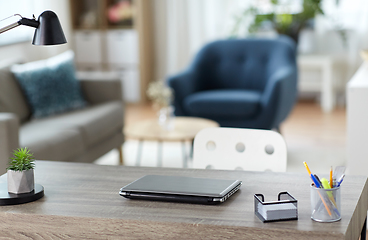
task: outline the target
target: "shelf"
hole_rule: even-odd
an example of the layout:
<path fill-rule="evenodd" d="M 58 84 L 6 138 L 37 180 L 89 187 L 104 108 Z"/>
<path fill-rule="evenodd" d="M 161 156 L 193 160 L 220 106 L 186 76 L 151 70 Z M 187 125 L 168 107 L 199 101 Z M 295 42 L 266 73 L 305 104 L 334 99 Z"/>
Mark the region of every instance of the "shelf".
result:
<path fill-rule="evenodd" d="M 70 0 L 71 9 L 72 15 L 72 23 L 73 29 L 77 30 L 104 29 L 119 29 L 134 28 L 135 10 L 134 2 L 131 0 L 90 0 L 76 1 Z"/>
<path fill-rule="evenodd" d="M 122 70 L 137 71 L 131 81 L 137 81 L 136 85 L 140 87 L 140 98 L 142 102 L 147 101 L 145 94 L 148 84 L 153 77 L 153 65 L 152 16 L 152 1 L 146 0 L 70 0 L 71 17 L 72 27 L 74 31 L 74 48 L 76 55 L 76 65 L 78 70 L 103 71 L 113 71 Z"/>
<path fill-rule="evenodd" d="M 134 27 L 132 26 L 108 26 L 107 30 L 127 30 L 134 29 Z"/>
<path fill-rule="evenodd" d="M 106 8 L 104 12 L 105 16 L 106 23 L 105 23 L 107 28 L 133 28 L 134 26 L 134 19 L 135 11 L 134 2 L 131 0 L 106 0 Z"/>
<path fill-rule="evenodd" d="M 97 0 L 91 0 L 75 1 L 71 0 L 70 2 L 72 17 L 72 23 L 73 29 L 100 29 L 102 26 L 101 10 L 102 4 L 101 6 L 101 1 Z"/>

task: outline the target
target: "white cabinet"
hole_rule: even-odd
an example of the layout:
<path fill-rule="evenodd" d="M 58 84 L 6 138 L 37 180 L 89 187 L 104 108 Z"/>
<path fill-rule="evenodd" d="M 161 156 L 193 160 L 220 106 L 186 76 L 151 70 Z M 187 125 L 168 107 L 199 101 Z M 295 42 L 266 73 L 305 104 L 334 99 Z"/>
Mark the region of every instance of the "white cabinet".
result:
<path fill-rule="evenodd" d="M 102 34 L 100 31 L 84 30 L 74 31 L 75 53 L 75 59 L 78 69 L 89 70 L 98 70 L 102 68 L 103 59 L 102 56 Z"/>
<path fill-rule="evenodd" d="M 123 30 L 108 30 L 106 33 L 106 52 L 107 64 L 110 71 L 118 71 L 121 75 L 122 82 L 123 86 L 123 93 L 124 99 L 128 102 L 139 102 L 141 98 L 140 95 L 140 88 L 139 65 L 138 35 L 136 30 L 132 29 L 125 29 Z"/>
<path fill-rule="evenodd" d="M 74 32 L 76 59 L 77 67 L 96 69 L 102 69 L 105 64 L 107 70 L 123 69 L 132 67 L 135 68 L 139 65 L 139 47 L 138 45 L 139 41 L 137 31 L 133 29 L 128 29 L 126 30 L 113 30 L 101 31 L 79 30 Z"/>
<path fill-rule="evenodd" d="M 140 91 L 139 58 L 139 51 L 138 45 L 139 41 L 137 31 L 132 29 L 118 30 L 105 30 L 107 31 L 98 30 L 94 31 L 82 30 L 75 31 L 75 40 L 76 64 L 79 71 L 91 71 L 89 75 L 93 78 L 96 76 L 107 76 L 112 75 L 107 72 L 118 73 L 123 85 L 123 93 L 124 99 L 128 102 L 138 102 L 141 100 Z"/>
<path fill-rule="evenodd" d="M 107 59 L 108 65 L 112 68 L 122 68 L 137 67 L 139 62 L 138 41 L 137 31 L 133 29 L 129 29 L 125 30 L 111 30 L 107 31 L 106 36 L 106 45 Z"/>

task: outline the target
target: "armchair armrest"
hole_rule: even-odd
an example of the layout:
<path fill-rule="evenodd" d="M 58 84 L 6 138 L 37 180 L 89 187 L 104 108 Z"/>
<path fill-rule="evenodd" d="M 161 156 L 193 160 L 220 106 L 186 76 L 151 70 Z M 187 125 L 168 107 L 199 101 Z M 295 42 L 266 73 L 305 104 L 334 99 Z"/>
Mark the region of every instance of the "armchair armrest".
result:
<path fill-rule="evenodd" d="M 275 127 L 279 127 L 279 125 L 287 116 L 291 110 L 294 104 L 297 97 L 297 73 L 295 68 L 288 66 L 284 66 L 275 71 L 270 77 L 269 82 L 262 96 L 261 100 L 261 104 L 264 109 L 263 114 L 268 115 L 267 119 L 268 119 L 270 128 Z"/>
<path fill-rule="evenodd" d="M 188 70 L 186 71 L 181 73 L 177 75 L 169 77 L 167 80 L 168 85 L 174 90 L 174 99 L 175 115 L 179 116 L 184 115 L 184 110 L 182 104 L 185 97 L 195 92 L 196 90 L 195 75 L 192 71 Z"/>
<path fill-rule="evenodd" d="M 0 174 L 2 174 L 6 172 L 6 168 L 8 165 L 9 159 L 13 151 L 19 147 L 19 121 L 18 117 L 14 114 L 13 113 L 9 113 L 1 112 L 0 115 L 0 170 Z"/>
<path fill-rule="evenodd" d="M 97 104 L 112 101 L 123 101 L 122 90 L 122 84 L 120 80 L 121 79 L 111 80 L 89 80 L 84 79 L 80 80 L 82 92 L 83 92 L 84 96 L 89 103 L 93 104 Z"/>

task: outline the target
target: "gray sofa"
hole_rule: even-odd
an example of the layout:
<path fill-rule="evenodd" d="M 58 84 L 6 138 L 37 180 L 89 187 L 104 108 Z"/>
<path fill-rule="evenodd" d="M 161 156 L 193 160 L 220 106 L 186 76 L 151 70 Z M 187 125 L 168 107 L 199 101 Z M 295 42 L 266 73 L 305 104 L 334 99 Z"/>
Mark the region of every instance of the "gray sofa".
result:
<path fill-rule="evenodd" d="M 11 152 L 18 147 L 28 147 L 33 152 L 36 159 L 41 160 L 69 161 L 78 162 L 92 162 L 101 156 L 114 148 L 119 148 L 121 160 L 122 162 L 122 156 L 121 147 L 124 141 L 122 130 L 124 123 L 124 106 L 122 97 L 121 84 L 120 80 L 80 80 L 81 87 L 84 97 L 88 104 L 85 108 L 43 118 L 39 119 L 32 119 L 31 115 L 31 111 L 23 92 L 13 73 L 11 72 L 9 67 L 4 67 L 0 69 L 0 174 L 5 173 Z"/>

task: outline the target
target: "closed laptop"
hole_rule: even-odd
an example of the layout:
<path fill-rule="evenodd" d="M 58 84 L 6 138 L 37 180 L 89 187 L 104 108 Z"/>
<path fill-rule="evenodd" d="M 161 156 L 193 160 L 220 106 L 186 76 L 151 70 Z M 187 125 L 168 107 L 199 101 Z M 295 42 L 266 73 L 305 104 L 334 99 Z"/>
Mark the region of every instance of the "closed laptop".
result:
<path fill-rule="evenodd" d="M 199 203 L 220 203 L 225 201 L 239 189 L 242 181 L 235 180 L 203 178 L 199 178 L 179 176 L 148 175 L 147 175 L 121 188 L 119 194 L 125 198 L 167 201 Z"/>

